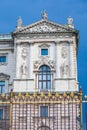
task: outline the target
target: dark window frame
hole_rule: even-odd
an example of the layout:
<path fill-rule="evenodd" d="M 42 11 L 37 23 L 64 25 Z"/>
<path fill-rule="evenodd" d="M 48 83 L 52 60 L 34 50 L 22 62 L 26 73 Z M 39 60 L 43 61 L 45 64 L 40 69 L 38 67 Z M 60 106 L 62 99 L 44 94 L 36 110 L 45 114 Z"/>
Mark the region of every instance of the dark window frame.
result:
<path fill-rule="evenodd" d="M 48 54 L 48 48 L 42 48 L 41 51 L 41 56 L 47 56 Z"/>
<path fill-rule="evenodd" d="M 3 109 L 0 109 L 0 120 L 4 119 L 3 118 Z"/>
<path fill-rule="evenodd" d="M 0 56 L 0 63 L 6 63 L 6 56 Z"/>
<path fill-rule="evenodd" d="M 5 81 L 0 81 L 0 94 L 5 93 Z M 3 90 L 4 90 L 4 91 L 3 92 Z"/>
<path fill-rule="evenodd" d="M 38 85 L 39 89 L 45 91 L 49 89 L 51 89 L 51 71 L 50 67 L 46 65 L 42 65 L 39 69 L 38 80 Z"/>
<path fill-rule="evenodd" d="M 42 117 L 48 117 L 48 112 L 49 114 L 48 110 L 48 106 L 40 106 L 40 117 L 44 118 Z"/>

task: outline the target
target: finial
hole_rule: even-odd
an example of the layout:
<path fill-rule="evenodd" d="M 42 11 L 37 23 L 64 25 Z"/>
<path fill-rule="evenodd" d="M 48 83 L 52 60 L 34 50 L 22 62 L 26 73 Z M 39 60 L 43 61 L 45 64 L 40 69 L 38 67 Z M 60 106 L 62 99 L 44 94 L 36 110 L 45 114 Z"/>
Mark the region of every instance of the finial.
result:
<path fill-rule="evenodd" d="M 17 28 L 20 28 L 22 25 L 22 20 L 20 15 L 17 21 Z"/>
<path fill-rule="evenodd" d="M 74 28 L 73 22 L 73 18 L 69 16 L 67 19 L 68 25 L 72 28 Z"/>
<path fill-rule="evenodd" d="M 48 17 L 46 11 L 43 11 L 42 14 L 42 19 L 47 20 Z"/>

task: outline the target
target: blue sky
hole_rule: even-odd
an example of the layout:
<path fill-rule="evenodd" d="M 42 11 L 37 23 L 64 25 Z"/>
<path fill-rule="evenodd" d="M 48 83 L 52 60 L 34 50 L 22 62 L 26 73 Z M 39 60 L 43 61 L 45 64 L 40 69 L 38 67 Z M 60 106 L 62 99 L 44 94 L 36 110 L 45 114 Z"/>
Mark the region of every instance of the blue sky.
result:
<path fill-rule="evenodd" d="M 21 16 L 23 20 L 23 24 L 25 25 L 30 24 L 33 22 L 35 22 L 41 19 L 41 12 L 45 9 L 48 14 L 48 19 L 52 21 L 56 22 L 60 24 L 66 24 L 67 22 L 67 17 L 69 16 L 73 17 L 74 21 L 75 28 L 78 30 L 79 30 L 80 40 L 79 38 L 79 43 L 78 60 L 78 77 L 80 86 L 82 86 L 84 95 L 85 94 L 87 94 L 87 76 L 86 78 L 87 70 L 87 0 L 0 0 L 0 34 L 5 33 L 9 33 L 15 30 L 16 24 L 16 22 L 19 16 Z"/>

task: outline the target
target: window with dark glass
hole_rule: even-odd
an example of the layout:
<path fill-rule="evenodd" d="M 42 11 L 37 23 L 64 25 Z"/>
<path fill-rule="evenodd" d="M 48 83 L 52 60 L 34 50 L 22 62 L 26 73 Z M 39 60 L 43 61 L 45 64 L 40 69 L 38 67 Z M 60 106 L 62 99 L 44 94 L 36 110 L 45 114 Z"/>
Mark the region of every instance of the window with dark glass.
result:
<path fill-rule="evenodd" d="M 6 56 L 0 56 L 0 62 L 6 62 Z"/>
<path fill-rule="evenodd" d="M 48 106 L 40 106 L 40 117 L 48 117 Z"/>
<path fill-rule="evenodd" d="M 48 49 L 41 49 L 41 55 L 43 56 L 48 55 Z"/>
<path fill-rule="evenodd" d="M 0 81 L 0 94 L 5 93 L 5 81 Z"/>
<path fill-rule="evenodd" d="M 0 109 L 0 120 L 3 119 L 3 109 Z"/>
<path fill-rule="evenodd" d="M 39 70 L 39 74 L 38 79 L 39 89 L 42 90 L 47 90 L 51 88 L 51 71 L 49 67 L 49 66 L 44 65 L 40 67 Z"/>

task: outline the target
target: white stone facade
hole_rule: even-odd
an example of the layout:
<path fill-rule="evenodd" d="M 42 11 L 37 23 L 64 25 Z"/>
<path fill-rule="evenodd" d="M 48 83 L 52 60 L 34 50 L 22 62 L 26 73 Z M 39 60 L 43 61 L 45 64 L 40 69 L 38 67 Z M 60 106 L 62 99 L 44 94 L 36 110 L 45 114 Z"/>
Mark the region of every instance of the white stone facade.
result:
<path fill-rule="evenodd" d="M 5 81 L 5 89 L 4 93 L 9 93 L 12 89 L 15 95 L 11 98 L 12 108 L 12 113 L 10 112 L 12 119 L 11 125 L 13 130 L 57 130 L 63 129 L 72 130 L 76 130 L 80 127 L 78 119 L 79 119 L 80 96 L 78 87 L 77 64 L 78 39 L 78 31 L 74 29 L 72 22 L 72 18 L 68 19 L 68 25 L 62 25 L 51 22 L 47 20 L 47 16 L 44 12 L 43 19 L 33 24 L 26 26 L 22 26 L 22 20 L 20 17 L 18 21 L 18 26 L 15 31 L 11 34 L 7 35 L 0 35 L 0 82 Z M 48 112 L 46 117 L 41 115 L 41 107 L 47 107 Z M 0 93 L 3 93 L 3 90 L 0 90 Z M 20 95 L 22 91 L 24 95 Z M 44 53 L 43 55 L 43 51 L 47 51 Z M 20 93 L 17 95 L 15 94 Z"/>
<path fill-rule="evenodd" d="M 49 66 L 51 70 L 51 86 L 50 91 L 78 91 L 77 70 L 77 59 L 78 39 L 78 31 L 68 25 L 62 25 L 56 24 L 47 20 L 48 19 L 42 19 L 42 20 L 33 24 L 23 27 L 22 26 L 22 25 L 15 30 L 12 34 L 12 36 L 6 38 L 5 35 L 1 35 L 0 44 L 0 56 L 2 55 L 6 55 L 6 63 L 0 63 L 0 74 L 5 74 L 9 76 L 9 80 L 8 78 L 6 87 L 8 91 L 9 92 L 12 88 L 14 92 L 26 92 L 41 91 L 38 87 L 38 73 L 40 66 L 45 65 Z M 41 55 L 41 49 L 48 49 L 48 55 L 44 56 Z"/>

